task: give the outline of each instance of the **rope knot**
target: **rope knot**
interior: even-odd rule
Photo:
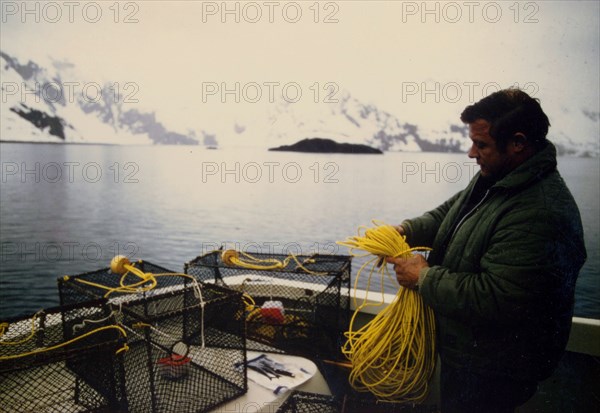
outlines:
[[[231,266],[235,265],[234,259],[239,259],[239,253],[234,250],[230,249],[228,250],[224,250],[221,255],[222,261],[227,265]]]
[[[152,273],[142,273],[142,277],[141,278],[145,281],[150,281],[154,278],[154,274]]]

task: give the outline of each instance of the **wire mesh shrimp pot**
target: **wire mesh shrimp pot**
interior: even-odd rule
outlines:
[[[197,288],[191,287],[171,293],[136,301],[127,306],[128,313],[123,306],[123,324],[127,326],[131,338],[130,349],[124,358],[128,399],[130,407],[135,412],[207,412],[219,405],[245,394],[247,390],[245,334],[242,314],[243,310],[240,294],[217,286],[201,285],[202,305],[194,295]]]
[[[56,307],[44,310],[26,318],[14,318],[3,322],[0,337],[0,412],[127,412],[128,408],[125,391],[122,352],[117,352],[125,346],[124,334],[117,327],[104,300],[78,305]]]
[[[138,280],[134,276],[126,274],[125,276],[114,273],[109,267],[72,276],[66,276],[58,278],[58,284],[61,304],[63,305],[83,302],[96,299],[107,298],[113,303],[124,302],[129,302],[137,300],[144,300],[148,297],[190,285],[192,281],[174,276],[162,276],[156,277],[156,285],[152,290],[144,291],[143,285],[139,285],[139,293],[134,294],[118,289],[124,285],[133,284]],[[145,273],[160,274],[176,274],[175,272],[147,261],[139,260],[131,265]]]
[[[246,303],[247,347],[252,350],[282,352],[310,357],[328,357],[339,352],[343,340],[342,332],[347,329],[349,318],[351,257],[339,255],[300,255],[291,260],[288,255],[256,253],[251,255],[251,259],[266,262],[280,261],[283,265],[277,269],[249,269],[242,266],[225,264],[219,250],[195,258],[184,265],[184,272],[192,275],[204,283],[218,285],[241,292]]]
[[[125,321],[129,325],[137,323],[151,324],[157,321],[162,321],[166,318],[171,320],[168,326],[161,329],[168,329],[170,334],[174,336],[180,336],[183,342],[191,345],[200,344],[200,337],[201,327],[200,320],[202,296],[202,290],[194,289],[197,281],[188,277],[181,277],[175,272],[146,261],[139,260],[133,266],[143,272],[153,274],[156,283],[151,289],[145,288],[150,282],[139,285],[136,291],[126,291],[121,287],[137,283],[138,279],[133,275],[127,274],[123,275],[112,273],[110,268],[106,268],[73,276],[65,276],[57,279],[61,305],[66,305],[104,298],[108,299],[108,304],[121,316],[120,321]],[[206,299],[214,299],[223,295],[231,297],[231,301],[237,301],[236,296],[229,291],[208,286],[209,291]]]
[[[247,392],[246,359],[246,344],[241,293],[215,285],[204,285],[189,277],[178,276],[173,272],[146,262],[137,262],[136,267],[147,273],[173,275],[156,277],[156,286],[150,290],[137,293],[126,293],[116,290],[108,295],[108,303],[119,322],[127,332],[129,349],[124,355],[125,388],[130,412],[206,412]],[[120,285],[123,276],[103,270],[58,279],[61,301],[76,301],[103,294]]]

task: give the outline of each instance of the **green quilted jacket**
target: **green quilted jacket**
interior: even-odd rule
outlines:
[[[552,373],[565,348],[571,326],[576,278],[586,258],[581,219],[576,203],[556,168],[556,149],[549,142],[546,147],[492,186],[481,201],[463,218],[453,232],[449,233],[480,174],[475,176],[468,186],[436,209],[402,223],[410,246],[432,246],[428,261],[431,268],[420,271],[419,291],[425,301],[436,313],[438,346],[442,360],[451,365],[490,375],[503,375],[525,380],[542,380]]]

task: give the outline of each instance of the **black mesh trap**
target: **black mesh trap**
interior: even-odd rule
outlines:
[[[131,332],[130,351],[125,356],[125,369],[128,399],[133,410],[143,412],[206,412],[223,403],[243,395],[247,390],[245,339],[240,294],[215,286],[202,285],[201,289],[204,305],[199,304],[195,294],[195,287],[133,303],[129,308],[137,315],[147,312],[146,316],[132,316],[123,310],[123,321]]]
[[[111,292],[107,297],[109,305],[119,321],[127,329],[130,349],[124,356],[124,365],[126,392],[130,410],[136,412],[207,412],[219,405],[242,395],[247,392],[247,380],[245,367],[246,353],[243,308],[240,293],[215,285],[205,285],[187,277],[173,275],[156,277],[156,286],[148,291],[136,293]],[[112,288],[119,286],[122,276],[105,269],[98,271],[59,279],[60,302],[69,302],[83,300],[106,293],[106,289],[90,285],[89,282]],[[163,274],[173,272],[146,262],[139,262],[135,265],[146,273]]]
[[[12,319],[2,323],[0,338],[0,411],[13,412],[110,412],[129,411],[124,390],[124,373],[122,369],[122,353],[116,354],[125,344],[124,336],[115,326],[115,322],[103,300],[82,305],[58,307],[44,310],[29,317]]]
[[[61,304],[65,305],[103,298],[107,298],[114,303],[141,300],[166,292],[171,291],[192,285],[191,280],[175,276],[160,276],[155,278],[157,283],[155,287],[150,291],[133,294],[124,292],[109,290],[118,288],[124,285],[132,285],[140,280],[134,275],[123,275],[112,273],[108,267],[103,269],[72,276],[66,276],[58,278],[58,284]],[[131,264],[145,273],[160,274],[177,274],[172,271],[146,261],[140,260]]]
[[[283,254],[252,254],[253,258],[259,260],[276,260],[282,263],[286,262],[286,266],[277,270],[249,269],[239,266],[230,266],[223,262],[220,251],[215,251],[198,257],[185,265],[185,272],[192,275],[204,283],[224,286],[243,293],[246,303],[247,345],[249,349],[260,351],[281,351],[311,357],[328,356],[333,352],[338,352],[342,342],[341,333],[347,328],[349,317],[349,300],[351,256],[328,255],[296,256],[298,262]]]

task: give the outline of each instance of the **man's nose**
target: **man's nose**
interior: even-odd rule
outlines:
[[[468,152],[468,157],[471,158],[477,158],[477,150],[474,144],[470,147],[470,148]]]

